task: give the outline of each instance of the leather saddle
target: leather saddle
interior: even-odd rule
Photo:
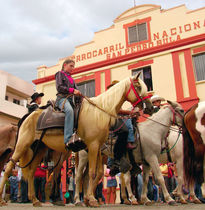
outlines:
[[[37,130],[41,130],[53,128],[57,128],[62,129],[64,128],[65,114],[65,113],[61,111],[56,107],[55,106],[55,101],[52,101],[48,107],[43,111],[39,118],[37,122]],[[78,121],[82,100],[81,101],[81,102],[72,107],[74,108],[74,129],[77,130],[78,125]]]

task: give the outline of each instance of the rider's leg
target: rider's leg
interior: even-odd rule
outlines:
[[[74,114],[73,109],[69,101],[67,100],[69,99],[62,98],[58,101],[58,105],[60,109],[65,112],[65,116],[64,131],[64,143],[67,144],[72,136],[73,132],[74,120]],[[64,108],[63,106],[64,103]],[[65,100],[65,104],[64,102]]]
[[[127,125],[128,130],[127,147],[129,149],[134,149],[136,146],[132,144],[136,141],[135,140],[134,131],[131,119],[126,119],[124,120],[126,127]]]

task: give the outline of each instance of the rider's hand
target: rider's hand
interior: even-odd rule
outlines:
[[[73,91],[74,95],[77,95],[81,96],[82,94],[79,90],[75,89],[74,88],[74,93]]]

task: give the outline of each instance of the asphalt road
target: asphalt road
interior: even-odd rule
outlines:
[[[103,205],[98,208],[93,208],[96,210],[101,209],[105,210],[107,209],[126,210],[132,209],[141,210],[148,210],[146,209],[155,210],[204,210],[205,208],[205,204],[191,204],[183,205],[179,204],[176,206],[170,206],[166,204],[154,204],[151,206],[141,206],[143,205],[132,206],[116,204],[117,205],[110,204],[108,205]],[[52,206],[54,205],[48,203],[44,204],[43,205],[43,206],[37,209],[43,210],[53,209],[58,210],[69,209],[70,210],[74,209],[75,210],[79,210],[83,209],[83,210],[87,209],[87,207],[83,207],[75,206],[71,204],[67,204],[66,206]],[[30,210],[34,209],[36,210],[37,208],[38,207],[33,207],[32,204],[24,204],[12,203],[8,203],[8,205],[6,206],[0,207],[3,210],[3,209],[16,210],[20,210],[25,209]]]

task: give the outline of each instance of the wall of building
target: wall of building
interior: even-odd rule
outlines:
[[[17,124],[18,120],[24,116],[27,112],[26,103],[27,105],[27,99],[34,93],[32,84],[25,81],[4,71],[0,70],[0,89],[1,87],[0,96],[0,125],[11,123]],[[21,104],[15,104],[13,101],[14,99],[19,100]],[[6,95],[8,98],[8,100],[5,99]]]

